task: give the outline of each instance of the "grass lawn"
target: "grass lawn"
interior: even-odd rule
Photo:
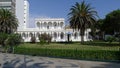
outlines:
[[[106,42],[86,42],[83,44],[77,43],[79,42],[76,42],[72,43],[53,43],[42,45],[41,45],[38,43],[34,44],[28,43],[24,43],[19,46],[16,48],[15,49],[15,53],[18,54],[24,54],[36,56],[43,56],[54,57],[65,58],[76,59],[91,60],[100,60],[107,61],[105,60],[115,61],[113,60],[117,61],[120,60],[120,49],[119,51],[120,47],[120,44],[116,42],[110,44]]]
[[[105,50],[114,51],[118,51],[120,48],[120,44],[116,42],[114,42],[110,44],[106,42],[86,42],[85,44],[81,44],[77,42],[76,43],[72,43],[68,44],[67,42],[67,44],[63,43],[53,43],[42,45],[41,45],[38,43],[35,44],[27,43],[22,44],[18,47],[32,48],[36,48],[45,49],[43,48],[52,49],[72,49],[85,50]]]

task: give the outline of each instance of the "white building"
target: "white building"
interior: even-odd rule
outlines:
[[[29,2],[26,0],[16,0],[16,15],[18,19],[19,23],[18,31],[21,30],[22,30],[26,29],[28,25],[26,24],[28,24],[29,16]]]
[[[45,34],[43,33],[49,34],[52,38],[52,42],[59,42],[68,41],[68,34],[69,36],[69,40],[72,41],[81,41],[80,32],[81,31],[74,31],[71,29],[65,29],[65,22],[64,18],[37,18],[36,20],[35,18],[35,23],[36,27],[34,28],[27,28],[23,30],[19,31],[18,30],[19,35],[20,33],[25,42],[30,42],[31,41],[31,37],[33,36],[36,37],[36,40],[39,41],[41,40],[38,40],[38,36],[41,34]],[[85,31],[85,36],[84,37],[85,41],[88,41],[92,39],[88,37],[90,36],[89,35],[90,29],[89,29]]]
[[[25,30],[28,26],[29,18],[29,2],[26,0],[24,0],[24,28]]]

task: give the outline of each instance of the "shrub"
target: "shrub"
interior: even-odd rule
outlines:
[[[42,39],[40,41],[41,46],[42,45],[46,44],[46,41]]]
[[[0,46],[1,44],[6,51],[9,49],[11,50],[13,47],[14,46],[19,45],[21,43],[22,39],[20,35],[18,34],[12,34],[0,33]]]
[[[22,37],[18,34],[11,34],[7,37],[9,38],[6,40],[6,45],[14,46],[19,45],[22,41]]]
[[[36,43],[36,38],[37,37],[33,36],[31,38],[31,43]]]
[[[107,42],[112,43],[114,41],[116,41],[116,38],[112,36],[108,36],[106,40]]]
[[[116,37],[118,42],[120,43],[120,34],[116,34],[115,37]]]
[[[8,34],[4,33],[0,33],[0,45],[5,46],[5,41],[8,37]]]
[[[8,37],[6,41],[5,40],[5,44],[6,44],[9,51],[9,52],[13,52],[14,48],[14,46],[15,46],[19,45],[22,41],[22,37],[18,34],[11,34],[9,35],[8,36]]]
[[[46,43],[48,43],[48,45],[51,41],[52,37],[48,34],[44,33],[45,34],[42,34],[39,36],[40,44],[42,44],[42,45]]]

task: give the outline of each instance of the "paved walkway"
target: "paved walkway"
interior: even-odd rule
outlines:
[[[75,60],[63,59],[53,58],[43,57],[39,57],[27,56],[21,55],[7,54],[0,54],[0,68],[120,68],[120,63],[115,63],[103,62],[87,61]]]

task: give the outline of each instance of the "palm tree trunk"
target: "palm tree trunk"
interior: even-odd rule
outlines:
[[[81,43],[84,43],[84,35],[81,35]]]
[[[84,34],[85,30],[83,29],[82,28],[80,32],[81,36],[81,43],[84,43]]]

